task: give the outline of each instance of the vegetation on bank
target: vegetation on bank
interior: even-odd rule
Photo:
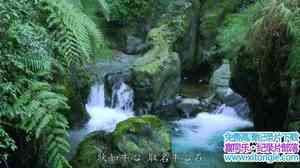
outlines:
[[[70,100],[76,93],[71,73],[85,74],[85,67],[99,58],[112,58],[111,42],[105,35],[107,25],[119,27],[126,25],[153,22],[147,31],[145,37],[153,48],[133,65],[140,66],[136,75],[141,77],[137,82],[143,81],[150,76],[156,84],[153,92],[169,92],[164,87],[172,89],[172,96],[176,89],[164,84],[176,81],[169,76],[179,79],[181,71],[179,63],[183,65],[184,59],[191,60],[186,63],[190,68],[183,67],[182,69],[198,69],[190,66],[198,66],[199,59],[208,60],[210,56],[216,53],[222,57],[230,60],[232,64],[241,64],[242,67],[263,77],[270,72],[263,66],[267,64],[278,69],[287,68],[287,73],[282,75],[280,80],[287,78],[291,81],[298,83],[300,76],[300,0],[294,0],[233,0],[217,5],[198,0],[168,5],[169,0],[75,0],[0,0],[0,131],[0,166],[11,164],[23,164],[27,162],[34,163],[36,167],[62,168],[71,167],[65,155],[70,151],[70,145],[68,141],[69,118],[72,114]],[[128,121],[127,125],[120,123],[114,136],[119,137],[124,131],[139,132],[139,128],[135,124],[143,125],[149,123],[155,127],[161,128],[159,120],[148,116],[141,121],[137,119]],[[191,53],[187,52],[192,59],[184,58],[183,53],[179,53],[180,60],[173,51],[184,50],[186,46],[183,42],[185,37],[190,35],[194,37]],[[299,129],[299,121],[289,125],[294,128]],[[261,86],[266,93],[273,88]],[[208,57],[193,58],[200,53]],[[155,18],[167,9],[164,15],[160,16],[160,20]],[[157,93],[153,99],[164,98]],[[14,163],[22,156],[23,162]],[[259,81],[264,85],[267,79]],[[189,32],[196,23],[195,30]],[[23,158],[24,153],[31,154]],[[186,44],[191,45],[190,39]],[[168,79],[164,81],[160,77]],[[192,6],[196,4],[201,6]]]
[[[0,98],[0,154],[1,165],[8,166],[7,159],[10,160],[10,154],[17,160],[18,151],[24,151],[19,148],[28,148],[31,155],[24,158],[29,160],[38,158],[37,165],[57,168],[70,166],[64,155],[70,151],[70,146],[67,140],[69,124],[65,113],[70,113],[68,102],[66,83],[70,83],[69,73],[77,66],[84,66],[89,63],[98,56],[110,54],[101,31],[91,19],[77,6],[66,0],[61,1],[45,0],[0,0],[1,23],[0,34]]]
[[[279,46],[283,48],[287,46],[286,54],[288,54],[289,70],[290,75],[294,78],[299,78],[300,62],[299,54],[300,24],[300,2],[296,0],[284,1],[286,0],[267,0],[265,1],[258,1],[247,8],[242,10],[241,13],[232,14],[227,17],[225,23],[225,27],[220,32],[218,36],[218,41],[221,47],[221,49],[224,53],[226,58],[231,59],[236,59],[238,54],[240,54],[243,47],[252,55],[246,62],[245,66],[255,69],[260,58],[254,58],[257,57],[262,56],[262,54],[267,55],[271,53],[273,49],[269,44],[271,44],[272,36],[278,36],[279,40],[286,38],[287,43],[286,46]],[[281,33],[280,31],[285,31],[281,34],[275,34],[277,33]]]

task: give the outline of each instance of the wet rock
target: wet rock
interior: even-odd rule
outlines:
[[[149,47],[149,45],[148,45],[140,38],[130,35],[127,38],[127,42],[126,53],[129,54],[140,54],[146,51]]]
[[[230,80],[231,76],[230,65],[225,61],[223,65],[221,66],[214,72],[212,77],[210,81],[211,88],[215,91],[215,101],[220,101],[220,103],[233,108],[240,117],[244,118],[248,118],[250,113],[250,110],[248,105],[247,100],[240,95],[234,92],[230,87]]]
[[[125,70],[121,72],[110,73],[106,74],[104,78],[105,94],[105,103],[107,106],[111,106],[113,91],[114,87],[118,87],[121,83],[128,83],[130,81],[131,77],[130,71],[125,71]]]
[[[181,111],[178,110],[177,106],[180,101],[181,101],[180,98],[177,98],[173,100],[168,100],[161,102],[161,104],[157,107],[155,107],[153,114],[154,114],[165,120],[176,120],[181,118],[184,117],[184,116]]]
[[[218,98],[223,101],[226,99],[224,98],[230,95],[234,93],[233,92],[229,87],[230,78],[231,74],[230,69],[230,65],[227,63],[225,63],[221,66],[214,72],[210,81],[210,85],[215,92],[217,97]]]
[[[180,62],[178,55],[176,53],[169,51],[167,45],[158,45],[149,51],[142,57],[138,59],[131,68],[132,80],[128,83],[134,90],[135,95],[134,102],[134,110],[140,114],[144,114],[149,112],[155,107],[159,105],[162,101],[170,99],[174,99],[179,90],[181,73]]]
[[[148,116],[135,117],[119,123],[113,133],[109,134],[102,132],[96,132],[87,137],[79,146],[77,153],[72,162],[73,168],[102,168],[106,167],[115,168],[171,168],[172,164],[170,159],[171,155],[171,139],[169,131],[159,119],[153,116],[146,115]]]
[[[186,118],[187,116],[188,118],[194,116],[203,110],[202,104],[201,103],[198,99],[186,98],[184,100],[183,98],[177,106],[178,110],[184,114]]]

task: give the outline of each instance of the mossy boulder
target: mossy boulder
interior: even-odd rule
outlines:
[[[155,29],[150,32],[151,41],[155,46],[150,50],[142,57],[136,60],[130,69],[132,76],[130,83],[131,86],[134,90],[134,105],[135,110],[139,113],[147,113],[154,109],[153,108],[157,106],[164,100],[174,99],[179,90],[181,73],[181,69],[180,60],[177,53],[170,51],[168,45],[164,39],[161,34],[163,32],[159,29]]]
[[[153,151],[170,152],[171,150],[171,141],[170,136],[168,131],[159,118],[149,115],[139,117],[131,118],[118,124],[113,134],[113,141],[115,145],[117,145],[120,150],[124,152],[140,153],[144,153]],[[140,136],[138,143],[134,143],[133,138],[137,136]],[[150,139],[155,139],[155,142],[146,142]],[[131,140],[132,144],[128,146],[127,145]],[[134,147],[133,149],[129,146]]]
[[[111,143],[111,135],[101,131],[99,132],[95,132],[90,134],[85,140],[81,142],[77,150],[77,152],[74,158],[71,162],[72,166],[75,168],[104,168],[110,165],[103,160],[101,160],[101,156],[103,153],[108,154],[112,153],[111,148],[112,150]]]
[[[95,132],[88,136],[79,146],[77,153],[72,162],[73,168],[102,168],[106,167],[115,168],[168,168],[172,165],[171,160],[171,137],[169,131],[163,123],[159,119],[154,116],[147,115],[145,116],[131,118],[118,124],[114,132],[109,134],[102,132]]]
[[[146,116],[138,117],[129,119],[118,124],[115,131],[113,133],[113,143],[116,147],[121,153],[129,153],[133,154],[141,159],[138,163],[130,163],[125,167],[140,168],[149,168],[147,167],[160,168],[168,167],[171,163],[171,139],[170,134],[168,130],[159,119],[153,116],[147,115]],[[155,156],[157,160],[152,162],[149,159],[150,155]]]

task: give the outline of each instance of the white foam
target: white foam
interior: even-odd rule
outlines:
[[[202,113],[198,114],[195,118],[189,119],[184,119],[174,122],[178,125],[178,129],[182,131],[182,135],[173,139],[174,145],[178,148],[186,150],[196,149],[198,148],[210,151],[214,151],[217,144],[214,138],[217,136],[221,136],[225,131],[240,128],[252,127],[253,126],[252,122],[242,119],[235,113],[234,109],[229,107],[223,106],[219,113]]]
[[[105,107],[104,86],[102,85],[96,85],[92,87],[88,103],[86,105],[86,109],[91,118],[85,126],[88,132],[90,132],[98,130],[102,130],[108,132],[112,132],[115,128],[118,123],[129,118],[134,116],[133,109],[132,111],[133,105],[133,91],[125,84],[123,82],[117,90],[113,90],[113,101],[117,101],[115,108]]]

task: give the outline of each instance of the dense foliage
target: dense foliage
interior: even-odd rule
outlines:
[[[265,1],[257,1],[255,4],[251,5],[240,13],[232,15],[227,18],[225,29],[222,29],[218,37],[218,40],[223,52],[228,59],[236,59],[238,54],[241,53],[241,49],[246,47],[246,49],[253,57],[257,57],[262,54],[267,55],[274,50],[266,44],[271,44],[270,40],[270,36],[275,36],[280,30],[285,31],[286,28],[286,33],[282,32],[285,35],[278,38],[289,38],[286,52],[289,56],[289,72],[291,77],[299,78],[300,67],[299,48],[299,42],[300,38],[299,34],[300,30],[300,10],[299,1],[295,0],[288,1],[280,0],[267,0]],[[249,59],[248,65],[254,68],[259,58]],[[255,61],[253,63],[249,60]],[[278,37],[281,34],[277,34]]]
[[[195,32],[191,31],[191,36],[195,35],[195,51],[191,51],[193,56],[198,54],[198,50],[209,56],[209,52],[202,49],[208,39],[214,45],[217,36],[217,46],[213,47],[213,52],[221,53],[233,62],[243,56],[242,66],[257,73],[265,73],[266,68],[261,66],[276,63],[272,68],[285,68],[288,61],[288,77],[296,80],[300,80],[300,5],[299,0],[237,0],[238,4],[242,3],[240,10],[230,7],[229,14],[225,14],[222,8],[232,2],[223,3],[215,8],[214,12],[210,12],[210,6],[216,6],[210,2],[207,11],[202,14],[199,6],[193,7],[194,1],[185,0],[182,4],[178,2],[170,4],[171,0],[91,0],[84,3],[93,2],[86,6],[79,0],[0,0],[0,121],[0,167],[9,167],[10,162],[15,162],[11,157],[18,158],[18,152],[30,152],[29,161],[36,161],[33,167],[62,168],[71,167],[66,157],[70,150],[70,145],[68,141],[69,117],[71,112],[70,93],[75,94],[70,85],[72,84],[71,77],[74,73],[82,78],[80,71],[99,57],[110,57],[112,52],[107,46],[100,22],[98,17],[105,17],[104,22],[111,27],[115,23],[125,23],[140,22],[136,26],[144,26],[150,30],[142,33],[148,33],[140,43],[146,43],[155,46],[152,59],[140,59],[142,63],[150,63],[140,68],[145,72],[150,72],[156,75],[166,68],[181,71],[173,64],[169,67],[164,66],[171,57],[169,52],[180,49],[181,43],[193,28],[192,24],[197,24]],[[94,5],[97,9],[83,10]],[[179,61],[176,54],[176,63],[183,62],[183,58]],[[107,68],[112,69],[112,65],[110,62]],[[26,145],[32,147],[27,150]],[[196,57],[191,59],[197,62]],[[188,45],[192,42],[189,38]],[[188,66],[196,66],[195,63]],[[161,14],[162,10],[166,14]],[[223,22],[226,15],[223,28]],[[166,73],[169,79],[170,75]]]
[[[106,46],[101,32],[92,20],[82,12],[80,8],[69,1],[37,0],[0,0],[0,11],[1,15],[0,22],[1,26],[0,31],[0,128],[0,166],[8,166],[10,154],[14,155],[14,151],[18,150],[18,142],[28,142],[33,146],[37,145],[39,159],[35,164],[56,168],[63,167],[71,167],[64,156],[69,152],[70,146],[67,137],[69,124],[65,116],[69,109],[68,100],[65,94],[67,89],[64,84],[65,78],[70,71],[71,66],[79,65],[82,66],[89,62],[97,55],[110,54],[109,50]],[[14,139],[20,131],[24,137]],[[32,152],[32,156],[36,155]]]
[[[108,5],[102,5],[108,7],[110,11],[110,19],[113,20],[131,21],[133,20],[145,18],[146,16],[150,15],[152,10],[154,6],[154,0],[107,0],[98,0],[102,2],[102,4],[106,3]]]

